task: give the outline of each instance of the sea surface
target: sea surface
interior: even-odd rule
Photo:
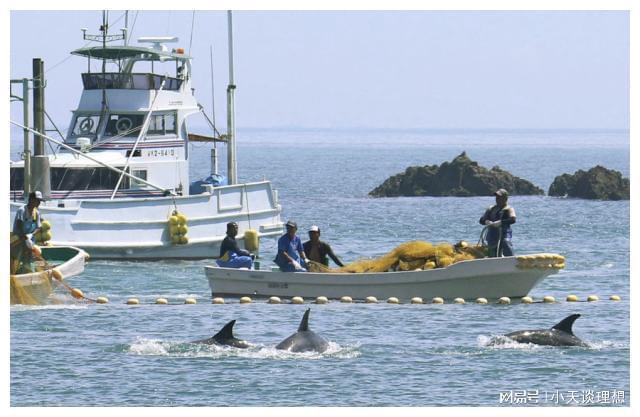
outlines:
[[[630,406],[630,203],[512,195],[510,202],[518,214],[512,238],[516,253],[557,252],[566,256],[566,269],[544,280],[529,294],[537,301],[550,294],[559,301],[554,304],[477,305],[468,299],[466,305],[342,304],[270,305],[261,300],[245,306],[230,298],[225,305],[212,305],[203,269],[210,261],[109,262],[91,261],[83,274],[68,280],[90,297],[107,296],[111,303],[104,305],[79,302],[58,289],[50,306],[10,306],[10,405],[15,406],[556,406]],[[294,219],[302,236],[313,223],[321,227],[323,237],[344,261],[383,254],[403,242],[416,239],[434,242],[477,241],[481,228],[477,220],[494,199],[490,196],[465,198],[427,197],[372,199],[366,194],[390,176],[412,165],[441,164],[464,151],[485,168],[497,165],[547,190],[555,176],[601,165],[629,174],[629,132],[606,131],[366,130],[249,130],[238,131],[239,176],[241,181],[269,179],[278,190],[284,220]],[[583,314],[574,324],[574,332],[592,346],[588,348],[541,347],[511,343],[492,347],[490,338],[516,330],[548,328],[573,312]],[[324,354],[293,354],[275,350],[275,345],[296,330],[305,309],[311,307],[310,327],[330,341],[330,349]],[[235,335],[254,344],[247,350],[188,344],[192,340],[210,337],[231,319],[236,319]],[[192,144],[192,178],[208,174],[209,148]],[[275,252],[275,240],[265,240],[261,245],[262,263],[268,266]],[[568,294],[600,296],[600,301],[571,303],[564,301]],[[129,297],[139,297],[141,306],[124,305]],[[170,305],[153,305],[157,297],[168,297]],[[185,297],[196,297],[198,305],[184,305]],[[614,293],[623,301],[608,301]]]

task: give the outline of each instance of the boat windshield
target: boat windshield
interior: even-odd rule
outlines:
[[[176,78],[150,73],[82,73],[82,79],[85,90],[108,89],[122,89],[145,90],[159,90],[163,80],[165,80],[164,90],[178,91],[184,80]]]
[[[108,137],[118,136],[125,137],[137,137],[142,127],[146,114],[109,114],[106,124],[103,136]],[[176,112],[158,112],[151,115],[147,132],[147,136],[170,135],[177,135]]]
[[[144,121],[144,114],[109,114],[105,127],[104,136],[114,136],[137,137]]]
[[[100,120],[100,114],[83,114],[77,116],[72,131],[72,136],[85,136],[95,138],[99,124]]]

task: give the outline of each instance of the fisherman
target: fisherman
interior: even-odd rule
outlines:
[[[281,271],[286,272],[306,272],[307,260],[300,238],[296,235],[297,225],[294,221],[289,220],[286,224],[286,233],[279,238],[278,243],[278,252],[274,262],[279,266]]]
[[[243,249],[240,249],[235,238],[238,233],[238,224],[235,222],[229,222],[227,225],[226,236],[222,242],[220,250],[220,258],[215,261],[220,267],[233,268],[251,268],[255,256],[248,251]]]
[[[486,236],[489,252],[489,257],[513,256],[513,249],[511,241],[512,235],[511,224],[516,223],[516,216],[515,211],[511,206],[507,205],[508,193],[506,190],[501,188],[494,193],[496,204],[488,208],[480,219],[479,223],[488,227]]]
[[[10,250],[11,268],[11,273],[23,273],[32,272],[33,252],[32,253],[34,242],[33,235],[41,229],[41,220],[38,208],[43,198],[41,191],[32,191],[28,197],[28,203],[19,208],[16,212],[12,229]]]
[[[334,263],[340,267],[344,266],[340,259],[333,252],[329,244],[320,240],[320,228],[316,225],[312,225],[308,232],[309,238],[310,240],[304,243],[303,246],[304,251],[310,260],[320,263],[328,267],[329,263],[329,256],[333,261]]]

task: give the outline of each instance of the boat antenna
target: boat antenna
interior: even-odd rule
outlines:
[[[191,53],[191,50],[193,37],[194,27],[195,15],[196,11],[194,10],[193,9],[192,15],[191,30],[189,46],[188,55],[192,54]]]
[[[234,82],[233,65],[233,39],[232,16],[231,10],[228,10],[227,14],[228,20],[228,40],[229,46],[228,50],[229,54],[229,83],[227,89],[227,134],[228,138],[227,147],[227,158],[228,182],[230,186],[237,183],[236,149],[235,136],[235,92],[236,86]]]
[[[128,44],[128,39],[127,35],[128,29],[128,21],[129,11],[127,10],[125,10],[125,19],[124,38],[124,46],[127,46]]]
[[[215,137],[217,131],[215,119],[215,98],[214,81],[213,58],[213,49],[211,44],[210,46],[210,62],[211,84],[211,89],[212,111],[212,125]],[[211,164],[211,168],[212,174],[218,174],[218,167],[217,144],[215,140],[213,143],[213,148],[211,151],[211,157],[212,161]]]
[[[213,55],[213,49],[211,44],[210,46],[210,64],[211,84],[211,88],[212,110],[212,121],[214,129],[214,130],[218,130],[216,128],[215,105],[215,101],[214,78]]]

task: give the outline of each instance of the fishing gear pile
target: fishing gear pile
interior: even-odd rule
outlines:
[[[355,273],[374,272],[379,273],[383,272],[424,270],[444,268],[457,262],[487,257],[486,249],[479,245],[471,246],[466,241],[461,241],[455,244],[442,243],[434,244],[424,241],[410,241],[401,244],[386,254],[374,259],[361,259],[339,268],[329,268],[316,262],[309,262],[309,272]]]

